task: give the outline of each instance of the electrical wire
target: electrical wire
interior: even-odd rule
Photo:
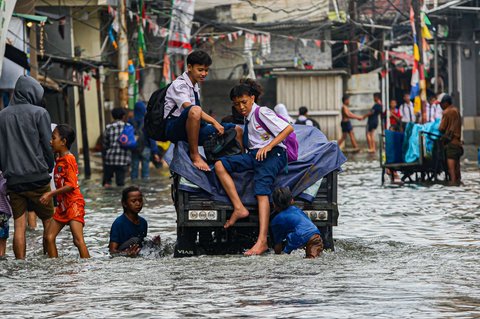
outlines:
[[[312,2],[312,7],[304,8],[297,8],[289,10],[281,8],[279,9],[273,9],[273,8],[269,6],[261,5],[257,4],[250,0],[240,0],[240,1],[248,3],[252,8],[256,8],[257,9],[261,8],[274,13],[278,13],[281,12],[289,14],[296,12],[303,12],[310,11],[313,9],[317,9],[321,6],[325,6],[326,1],[328,6],[328,1],[323,0],[319,0],[322,2],[317,4],[313,4],[314,1],[310,1]],[[276,1],[272,1],[272,6],[275,2]]]

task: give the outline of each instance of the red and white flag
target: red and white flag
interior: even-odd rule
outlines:
[[[168,45],[168,53],[186,55],[190,53],[192,49],[190,42],[191,32],[191,27],[194,14],[195,0],[174,0],[173,4]]]

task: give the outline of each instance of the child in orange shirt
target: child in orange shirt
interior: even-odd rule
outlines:
[[[51,191],[42,195],[39,201],[48,203],[54,195],[58,203],[53,218],[47,229],[46,240],[47,252],[50,258],[58,257],[58,254],[55,241],[57,236],[64,226],[69,224],[75,246],[77,247],[81,258],[89,258],[90,256],[84,240],[83,232],[85,211],[84,210],[85,202],[78,185],[78,169],[75,157],[71,154],[69,150],[75,139],[75,131],[69,126],[65,124],[59,124],[53,132],[50,143],[53,150],[57,155],[56,163],[54,171],[54,179],[56,190]]]

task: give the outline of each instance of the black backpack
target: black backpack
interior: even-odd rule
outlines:
[[[236,139],[237,131],[233,128],[224,131],[224,135],[213,134],[205,141],[203,145],[207,163],[212,164],[216,162],[220,157],[236,155],[241,153],[241,149]]]
[[[144,126],[148,137],[153,139],[157,141],[167,141],[166,132],[166,120],[175,110],[177,106],[173,107],[168,115],[164,120],[164,112],[165,100],[167,91],[171,84],[170,82],[166,87],[159,89],[152,94],[148,102],[147,107],[147,111],[145,115],[144,122]]]

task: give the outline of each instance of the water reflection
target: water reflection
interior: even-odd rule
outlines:
[[[149,222],[149,235],[162,234],[163,250],[147,249],[140,259],[110,258],[107,252],[108,239],[111,223],[121,212],[119,189],[104,190],[98,187],[98,180],[84,182],[82,186],[87,202],[85,238],[93,259],[80,261],[69,232],[62,232],[58,238],[59,260],[47,260],[41,254],[41,229],[27,234],[27,261],[14,261],[10,246],[7,260],[0,260],[1,304],[0,314],[12,317],[200,317],[308,317],[341,318],[350,317],[369,318],[374,316],[394,318],[407,317],[438,318],[460,317],[471,318],[480,316],[479,264],[480,260],[480,212],[478,170],[467,167],[464,173],[465,187],[380,185],[378,162],[358,161],[348,163],[339,179],[340,225],[335,230],[337,252],[327,253],[317,260],[304,260],[301,252],[281,256],[267,255],[254,257],[232,256],[205,256],[187,259],[172,259],[171,250],[175,237],[175,212],[171,203],[168,171],[143,186],[146,199],[142,214]]]

